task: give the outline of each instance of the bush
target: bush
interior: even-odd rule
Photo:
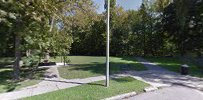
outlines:
[[[37,66],[39,62],[39,56],[36,56],[33,55],[23,58],[23,63],[25,67],[32,67],[30,68]]]
[[[66,63],[67,64],[71,62],[71,60],[66,56],[63,57],[64,63]]]

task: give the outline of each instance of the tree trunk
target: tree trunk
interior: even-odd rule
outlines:
[[[66,58],[67,57],[63,56],[64,60],[64,67],[66,64]]]
[[[26,55],[28,58],[31,54],[31,50],[29,49],[27,50],[26,51]]]
[[[51,19],[50,23],[50,27],[49,32],[52,32],[55,20],[55,16],[54,15]]]
[[[15,62],[13,67],[14,73],[14,78],[17,80],[19,80],[20,76],[20,66],[21,52],[20,47],[21,37],[17,34],[16,33],[15,40]]]
[[[61,55],[61,64],[63,61],[63,55]]]
[[[47,50],[45,54],[45,60],[49,61],[50,57],[49,50]]]
[[[144,58],[146,55],[146,50],[147,52],[146,47],[146,43],[145,32],[144,35],[144,42],[143,46],[144,44],[143,50],[144,48]]]
[[[53,29],[55,20],[55,16],[53,16],[50,21],[50,30],[49,28],[50,35]],[[45,55],[45,60],[48,61],[49,61],[50,57],[50,51],[48,50],[46,50]]]
[[[202,54],[200,50],[197,50],[196,52],[197,58],[201,58],[202,56]]]

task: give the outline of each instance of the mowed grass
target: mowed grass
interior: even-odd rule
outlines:
[[[134,79],[135,78],[127,77],[122,77],[124,78],[111,79],[110,82],[110,87],[106,88],[104,85],[103,87],[104,81],[101,81],[93,83],[83,85],[67,89],[57,91],[49,93],[26,98],[23,100],[98,100],[103,99],[109,97],[115,96],[121,94],[132,92],[134,91],[138,93],[143,92],[143,89],[149,85],[145,83]]]
[[[181,65],[186,64],[188,64],[190,66],[189,69],[189,75],[197,77],[203,77],[203,73],[201,69],[202,68],[200,68],[194,64],[190,62],[186,62],[182,60],[179,58],[175,58],[159,57],[146,57],[145,59],[149,60],[149,61],[153,62],[162,67],[171,71],[173,71],[179,73],[180,73]]]
[[[31,74],[27,69],[23,68],[21,68],[21,80],[17,81],[14,81],[13,78],[13,70],[12,65],[14,61],[14,58],[9,58],[3,57],[5,58],[0,58],[0,93],[9,92],[16,90],[18,90],[24,87],[25,87],[29,86],[34,85],[40,82],[41,81],[35,79],[38,79],[42,75],[45,69],[40,69],[35,73]],[[33,79],[30,79],[27,77],[32,76]]]
[[[105,57],[101,57],[85,56],[70,56],[67,58],[69,58],[71,62],[70,61],[70,66],[63,67],[59,67],[58,69],[61,77],[64,78],[69,79],[80,78],[84,78],[96,76],[103,75],[105,74],[106,67],[105,62]],[[143,66],[143,65],[136,61],[136,59],[132,57],[111,57],[110,60],[110,74],[118,73],[122,71],[128,70],[132,70],[141,71],[147,70],[147,68]],[[60,57],[58,57],[56,58],[51,60],[58,62],[60,62]]]

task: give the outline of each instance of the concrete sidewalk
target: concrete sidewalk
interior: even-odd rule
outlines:
[[[63,63],[57,63],[57,65],[51,66],[43,66],[40,68],[49,68],[46,71],[45,75],[49,77],[54,76],[52,75],[56,76],[52,78],[46,78],[39,83],[35,85],[26,87],[21,89],[20,90],[11,92],[5,93],[0,94],[0,100],[13,100],[28,97],[36,95],[42,94],[59,90],[73,87],[78,86],[84,84],[90,83],[98,81],[105,80],[105,76],[89,77],[90,78],[78,79],[69,79],[71,80],[61,78],[60,76],[57,68],[59,67],[63,67]]]
[[[80,85],[89,83],[98,81],[105,80],[105,76],[99,76],[97,77],[93,77],[82,79],[71,79],[73,80],[60,79],[54,78],[56,79],[46,79],[39,83],[39,84],[32,86],[21,89],[22,90],[6,93],[0,94],[0,100],[13,100],[22,98],[32,96],[41,94],[55,91],[62,89],[70,88],[73,87],[78,86]]]

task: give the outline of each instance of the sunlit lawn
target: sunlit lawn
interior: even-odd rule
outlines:
[[[104,85],[103,87],[104,81],[101,81],[93,83],[83,85],[67,89],[57,91],[40,95],[35,96],[27,98],[24,99],[27,100],[100,100],[109,97],[115,96],[121,94],[132,92],[134,91],[138,93],[143,92],[143,89],[149,85],[145,83],[134,79],[130,77],[123,77],[125,78],[111,79],[110,82],[110,87],[108,88],[107,89]]]
[[[69,66],[57,68],[59,69],[60,76],[67,79],[80,78],[84,78],[96,76],[103,75],[105,74],[105,57],[101,57],[83,56],[70,56],[68,57],[71,61]],[[110,60],[110,72],[111,74],[115,73],[119,73],[119,72],[127,70],[132,70],[141,71],[148,70],[143,65],[136,61],[137,60],[133,57],[111,57]],[[54,61],[60,62],[60,57],[58,57],[54,59],[52,60]]]
[[[157,64],[162,67],[168,69],[168,70],[180,73],[180,71],[181,65],[186,64],[188,64],[190,66],[189,69],[189,75],[199,77],[203,77],[203,74],[202,69],[201,69],[196,65],[190,62],[186,62],[179,59],[181,58],[171,58],[167,57],[169,58],[165,57],[148,57],[144,58],[146,59]]]

